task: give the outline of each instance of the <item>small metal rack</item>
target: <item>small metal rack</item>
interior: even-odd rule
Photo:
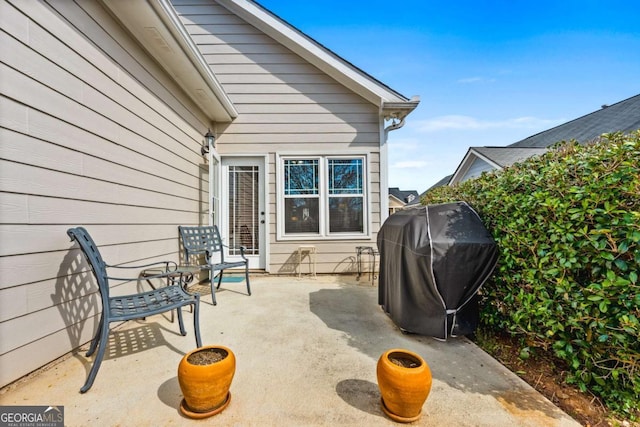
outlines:
[[[300,245],[297,250],[298,258],[298,277],[300,278],[302,274],[302,261],[306,252],[309,259],[309,272],[312,277],[316,278],[316,247],[312,245]]]
[[[357,280],[360,280],[360,278],[364,272],[363,269],[363,255],[368,255],[369,257],[368,261],[371,268],[367,271],[369,275],[372,285],[375,284],[375,279],[377,279],[376,270],[376,256],[380,254],[376,249],[370,246],[357,246],[356,249],[357,277]]]

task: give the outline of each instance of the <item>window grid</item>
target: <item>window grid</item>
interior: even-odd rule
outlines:
[[[363,194],[362,159],[328,159],[329,179],[329,195],[358,194]]]
[[[285,160],[285,195],[319,195],[319,159],[292,159],[290,160]]]
[[[366,208],[364,156],[346,157],[319,156],[315,158],[283,157],[281,161],[283,181],[281,185],[284,194],[283,207],[283,237],[307,236],[326,237],[342,235],[365,235],[368,215]]]

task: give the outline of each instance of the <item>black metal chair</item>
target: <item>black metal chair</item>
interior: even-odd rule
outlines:
[[[180,331],[182,335],[187,335],[184,327],[181,308],[188,305],[193,306],[194,328],[197,348],[202,346],[199,325],[199,294],[189,294],[183,288],[182,284],[176,284],[158,288],[152,291],[128,295],[111,297],[109,290],[109,280],[134,281],[140,278],[122,278],[112,277],[107,274],[107,268],[129,268],[141,269],[156,265],[164,264],[165,273],[150,277],[144,279],[167,277],[172,274],[175,278],[177,263],[170,261],[164,261],[141,266],[113,266],[105,263],[96,245],[86,229],[82,227],[70,228],[67,232],[71,239],[77,241],[81,249],[89,263],[99,287],[103,306],[98,329],[86,354],[87,357],[91,356],[97,348],[98,352],[85,383],[80,392],[84,393],[90,389],[94,381],[102,361],[108,342],[109,326],[110,322],[118,322],[141,318],[177,309]]]
[[[222,243],[222,240],[217,226],[179,226],[179,232],[183,243],[185,263],[189,264],[190,257],[204,255],[206,264],[197,266],[202,269],[209,269],[211,282],[212,304],[217,305],[215,294],[214,281],[215,273],[219,270],[217,288],[218,290],[221,284],[224,270],[229,268],[240,267],[244,267],[245,278],[248,295],[251,295],[249,276],[248,260],[245,255],[245,246],[239,246],[241,260],[235,261],[225,261],[224,256],[224,247],[229,247]],[[220,254],[220,261],[215,263],[213,259],[216,253]]]

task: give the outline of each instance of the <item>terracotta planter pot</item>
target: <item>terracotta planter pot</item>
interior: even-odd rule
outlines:
[[[401,349],[391,349],[382,354],[377,365],[377,374],[378,384],[381,394],[381,403],[384,413],[396,422],[411,422],[420,418],[423,405],[429,395],[432,384],[432,375],[429,367],[422,357],[412,351]]]
[[[235,373],[236,361],[234,353],[227,347],[214,345],[201,347],[186,354],[179,363],[178,370],[178,379],[184,398],[180,406],[181,412],[190,418],[205,418],[219,413],[227,407],[232,396],[229,391],[233,377]]]

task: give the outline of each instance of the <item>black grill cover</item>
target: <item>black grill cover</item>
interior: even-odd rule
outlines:
[[[472,333],[478,325],[478,311],[477,292],[491,274],[497,262],[497,245],[475,211],[466,202],[455,202],[399,211],[388,218],[383,225],[377,237],[377,243],[380,254],[379,303],[397,325],[404,331],[444,339],[453,336]]]

